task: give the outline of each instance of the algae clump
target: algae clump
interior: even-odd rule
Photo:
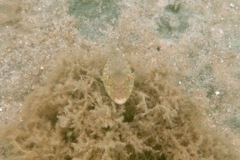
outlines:
[[[108,95],[100,78],[102,70],[106,60],[104,56],[98,55],[97,57],[85,58],[79,54],[69,54],[50,72],[46,76],[41,85],[32,92],[25,100],[22,116],[22,122],[7,127],[0,132],[0,158],[7,160],[31,160],[35,159],[54,160],[60,159],[69,160],[105,160],[109,159],[118,160],[184,160],[237,160],[231,146],[225,143],[210,132],[205,130],[201,123],[202,117],[199,106],[194,103],[184,94],[170,83],[171,74],[164,68],[159,68],[145,74],[145,80],[136,79],[134,88],[131,95],[126,103],[120,106],[114,103]]]

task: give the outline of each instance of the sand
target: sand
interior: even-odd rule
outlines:
[[[205,129],[218,135],[228,142],[239,152],[240,144],[240,79],[240,47],[239,42],[240,32],[239,28],[240,22],[239,1],[223,1],[196,2],[192,0],[170,1],[147,1],[135,0],[130,2],[122,0],[117,3],[100,1],[81,1],[77,5],[73,0],[69,1],[64,0],[56,1],[43,0],[39,1],[31,0],[21,1],[13,0],[6,2],[0,0],[0,7],[0,128],[13,123],[22,123],[22,110],[26,103],[28,95],[35,94],[40,86],[46,85],[47,76],[59,67],[59,61],[72,54],[88,59],[98,59],[98,57],[105,57],[113,51],[117,51],[123,54],[129,62],[136,73],[139,83],[145,80],[148,73],[157,68],[161,73],[165,71],[170,75],[169,83],[186,95],[196,104],[203,115],[202,122]]]

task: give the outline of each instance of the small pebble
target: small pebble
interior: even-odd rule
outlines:
[[[216,91],[215,94],[218,95],[221,93],[218,91]]]

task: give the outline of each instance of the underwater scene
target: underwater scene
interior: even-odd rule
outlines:
[[[240,0],[227,0],[223,1],[215,0],[105,0],[0,0],[0,160],[240,160]]]

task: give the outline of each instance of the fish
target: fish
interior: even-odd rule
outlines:
[[[103,82],[106,91],[110,98],[117,104],[121,105],[125,103],[129,98],[132,92],[134,85],[134,74],[131,70],[131,68],[128,62],[124,59],[123,55],[122,55],[118,53],[114,53],[109,56],[105,65],[103,69],[103,73],[101,78]]]

